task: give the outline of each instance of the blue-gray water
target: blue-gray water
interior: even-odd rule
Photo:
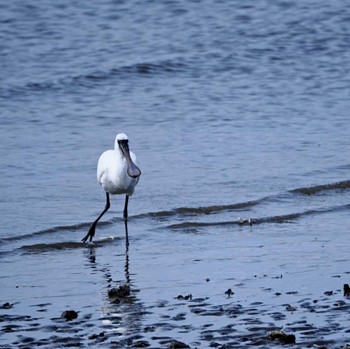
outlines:
[[[79,286],[85,285],[84,300],[93,298],[97,308],[106,301],[94,292],[102,287],[86,264],[87,251],[77,244],[104,206],[104,194],[95,179],[97,158],[104,150],[112,148],[116,133],[125,132],[129,137],[131,150],[136,153],[143,174],[129,205],[130,252],[125,256],[122,240],[108,240],[110,236],[124,238],[122,217],[123,197],[113,197],[111,209],[96,230],[96,240],[102,242],[94,257],[101,258],[115,273],[123,273],[123,266],[115,262],[127,258],[133,268],[131,282],[140,289],[141,304],[184,292],[203,292],[203,286],[189,281],[202,270],[201,280],[215,278],[221,289],[260,279],[258,274],[274,277],[286,273],[297,277],[284,284],[309,289],[314,281],[322,291],[341,288],[350,269],[348,265],[350,188],[350,6],[346,0],[318,1],[133,1],[14,1],[0,3],[0,170],[1,184],[0,207],[1,270],[0,279],[4,302],[12,296],[15,286],[31,283],[37,285],[35,277],[40,269],[43,276],[37,283],[51,284],[57,269],[64,268],[54,288],[42,294],[80,295]],[[200,345],[203,336],[198,328],[192,334],[178,339]],[[38,297],[29,285],[20,297],[30,305]],[[0,335],[0,345],[17,343],[6,334]],[[61,280],[76,280],[60,290]],[[260,298],[251,289],[247,297]],[[89,281],[78,273],[81,267],[84,271]],[[51,300],[53,309],[60,306]]]

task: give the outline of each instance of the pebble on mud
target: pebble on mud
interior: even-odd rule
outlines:
[[[296,340],[295,335],[293,334],[286,334],[285,332],[278,330],[277,331],[273,331],[269,333],[268,338],[271,341],[278,340],[280,343],[285,344],[294,344]]]
[[[63,312],[62,311],[61,318],[62,318],[68,321],[70,321],[76,319],[78,317],[78,313],[76,311],[72,310],[68,310]]]
[[[350,288],[349,284],[344,284],[343,287],[344,297],[349,297],[350,295]]]

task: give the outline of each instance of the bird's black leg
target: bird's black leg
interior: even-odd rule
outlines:
[[[127,220],[128,218],[128,203],[129,197],[130,196],[126,195],[124,209],[123,215],[124,219],[125,226],[126,238],[126,243],[127,247],[129,245],[128,232]]]
[[[98,217],[92,224],[87,234],[81,241],[85,243],[90,237],[90,242],[92,242],[93,237],[95,234],[95,230],[97,223],[101,218],[108,210],[110,207],[109,193],[106,193],[106,204],[104,209],[100,215]]]

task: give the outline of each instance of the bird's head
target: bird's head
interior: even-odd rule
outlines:
[[[135,164],[131,158],[130,153],[128,142],[129,142],[127,135],[123,133],[119,133],[116,137],[115,145],[115,149],[120,149],[121,152],[124,156],[127,162],[127,173],[130,177],[134,178],[138,178],[141,174],[140,170]]]

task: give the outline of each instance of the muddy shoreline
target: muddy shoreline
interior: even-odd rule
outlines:
[[[123,231],[114,232],[114,224],[101,225],[98,238],[93,246],[77,243],[86,232],[84,227],[53,232],[42,238],[18,243],[20,247],[2,255],[0,307],[0,349],[10,349],[87,347],[110,348],[217,348],[221,349],[249,347],[262,348],[286,348],[344,349],[350,342],[350,286],[350,272],[348,260],[348,234],[346,222],[348,211],[326,210],[321,214],[310,214],[292,222],[236,226],[211,226],[194,231],[169,229],[165,217],[134,220],[130,246],[126,247]]]
[[[49,301],[36,304],[29,304],[30,312],[21,311],[22,301],[14,298],[3,304],[0,310],[0,348],[52,348],[75,347],[130,348],[233,348],[251,347],[265,348],[290,346],[294,348],[345,348],[349,341],[345,336],[350,333],[348,318],[350,310],[350,300],[341,287],[322,292],[318,298],[306,298],[297,291],[289,291],[284,294],[276,292],[273,288],[262,290],[261,295],[263,299],[269,298],[275,300],[275,308],[261,300],[258,293],[254,302],[248,303],[235,294],[240,292],[241,285],[229,290],[222,289],[222,302],[213,301],[218,296],[195,297],[195,294],[179,294],[169,299],[159,300],[155,303],[146,305],[139,299],[140,289],[135,288],[133,284],[119,283],[119,287],[111,288],[112,282],[104,291],[104,315],[98,314],[87,307],[64,310],[55,317],[51,317],[53,304]],[[327,318],[322,326],[308,320],[309,315]],[[334,285],[340,285],[340,276],[333,277]],[[290,303],[280,303],[279,298],[289,297]],[[324,339],[332,335],[334,339]],[[268,275],[260,278],[269,279]],[[205,283],[212,282],[206,278]],[[282,320],[285,325],[281,326]]]

